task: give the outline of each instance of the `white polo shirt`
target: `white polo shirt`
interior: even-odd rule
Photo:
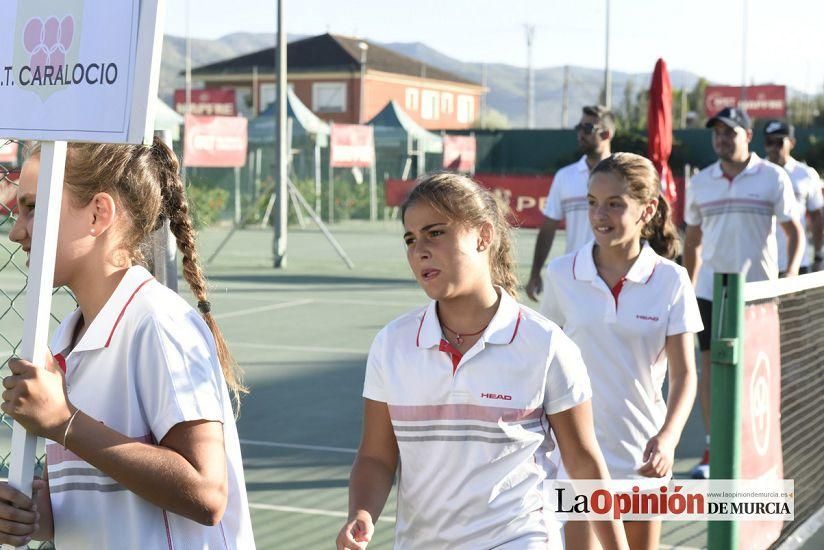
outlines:
[[[824,197],[822,197],[822,182],[818,173],[809,166],[790,157],[783,167],[790,177],[798,207],[797,218],[802,225],[804,238],[800,242],[802,259],[800,266],[805,267],[811,265],[810,256],[807,252],[806,225],[806,212],[813,212],[824,207]],[[784,272],[788,268],[787,240],[784,231],[778,228],[776,232],[778,251],[778,259],[779,271]]]
[[[550,264],[548,294],[549,315],[580,348],[588,371],[593,393],[592,403],[596,435],[612,478],[643,478],[637,471],[643,464],[643,452],[649,439],[660,431],[666,416],[666,403],[662,394],[662,387],[667,371],[666,338],[671,335],[699,332],[703,328],[694,292],[685,268],[657,255],[647,243],[622,282],[611,290],[598,274],[592,255],[594,240],[577,252],[555,259]]]
[[[552,182],[543,213],[546,217],[559,221],[565,220],[566,225],[566,253],[576,251],[589,241],[593,236],[588,216],[588,205],[587,196],[590,171],[584,154],[578,162],[566,166],[557,171]]]
[[[520,305],[501,288],[500,306],[478,342],[454,363],[449,344],[443,338],[434,301],[389,323],[376,337],[369,352],[363,396],[372,400],[387,403],[400,453],[400,462],[395,549],[441,548],[473,550],[496,548],[515,550],[546,548],[552,529],[544,519],[542,480],[555,477],[558,462],[549,456],[555,447],[546,415],[564,411],[590,399],[591,391],[579,350],[559,328],[535,312]]]
[[[780,222],[790,221],[796,214],[796,203],[789,177],[783,169],[751,153],[747,167],[731,181],[725,177],[718,161],[695,175],[686,190],[685,217],[686,224],[700,226],[703,232],[701,257],[702,261],[696,285],[696,293],[699,298],[713,300],[713,273],[741,273],[749,259],[751,264],[746,276],[747,281],[773,280],[778,276],[776,233],[776,219]]]
[[[182,422],[204,419],[223,423],[229,492],[226,510],[218,526],[209,527],[164,510],[144,500],[54,441],[46,441],[47,466],[57,548],[84,550],[90,548],[147,549],[246,549],[255,548],[246,494],[239,442],[231,403],[211,332],[199,314],[176,294],[157,282],[143,267],[130,267],[115,291],[72,351],[64,356],[81,315],[78,308],[59,325],[50,347],[65,370],[69,400],[86,414],[134,440],[151,443],[160,442],[171,428]]]

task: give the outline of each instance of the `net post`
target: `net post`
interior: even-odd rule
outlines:
[[[711,356],[711,419],[710,474],[712,479],[739,479],[741,471],[741,444],[743,371],[742,367],[744,323],[744,275],[737,274],[714,274]],[[738,548],[738,523],[730,521],[710,521],[708,527],[708,550]]]

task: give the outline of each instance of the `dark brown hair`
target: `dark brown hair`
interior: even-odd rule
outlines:
[[[161,139],[155,137],[152,145],[92,144],[73,143],[68,145],[64,182],[64,186],[75,203],[82,206],[89,203],[97,193],[108,193],[126,214],[127,227],[123,228],[120,248],[135,264],[145,264],[143,253],[151,235],[168,219],[182,256],[183,274],[198,302],[208,302],[207,282],[200,264],[196,247],[196,234],[190,215],[184,185],[179,175],[179,164],[175,155]],[[228,349],[226,342],[211,312],[204,308],[202,315],[215,340],[220,364],[237,409],[240,394],[248,391],[242,383],[241,371]],[[39,148],[35,147],[30,156],[39,157]]]
[[[641,237],[646,240],[657,254],[669,259],[675,258],[679,252],[679,241],[676,230],[671,219],[670,206],[660,191],[660,177],[652,162],[646,158],[632,153],[615,153],[598,163],[592,171],[592,175],[600,172],[614,174],[625,183],[629,195],[634,199],[644,204],[653,199],[657,200],[657,208],[654,215],[642,230]]]
[[[582,114],[596,117],[602,127],[609,131],[611,136],[614,137],[616,126],[614,114],[606,107],[602,105],[592,105],[582,107]]]
[[[424,202],[453,221],[472,227],[478,227],[485,223],[490,223],[494,229],[494,239],[490,246],[490,269],[493,283],[502,287],[513,297],[517,296],[517,280],[512,252],[511,226],[508,221],[509,206],[496,195],[478,184],[468,177],[450,172],[440,172],[423,177],[412,191],[401,207],[401,218],[403,219],[408,208],[419,201]]]

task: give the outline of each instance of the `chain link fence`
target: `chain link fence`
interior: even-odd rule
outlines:
[[[25,311],[25,293],[27,281],[27,256],[20,246],[8,238],[17,216],[17,197],[19,170],[25,154],[25,144],[16,141],[0,139],[0,361],[0,377],[8,375],[8,359],[17,355],[22,342],[23,322]],[[62,318],[77,307],[77,301],[67,288],[54,289],[50,328],[50,333],[56,328]],[[0,476],[7,478],[11,453],[12,419],[0,412]],[[40,474],[44,466],[45,457],[41,440],[38,446],[36,473]],[[53,548],[51,543],[32,543],[30,547],[45,550]]]

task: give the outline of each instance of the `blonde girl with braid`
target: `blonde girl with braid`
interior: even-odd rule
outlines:
[[[198,261],[194,232],[175,154],[157,138],[151,146],[70,144],[67,156],[53,286],[67,286],[76,296],[79,307],[58,326],[51,343],[52,359],[45,369],[15,358],[9,362],[11,374],[3,379],[2,411],[32,433],[47,439],[45,478],[35,480],[32,500],[6,484],[0,484],[0,542],[18,546],[34,540],[51,540],[61,549],[111,548],[126,549],[199,548],[254,549],[235,415],[239,395],[245,391],[236,365],[212,316],[205,279]],[[183,257],[183,273],[198,303],[199,312],[154,279],[144,267],[143,248],[150,235],[168,218]],[[22,168],[18,194],[19,214],[9,238],[30,252],[40,156],[36,149]]]
[[[416,280],[432,301],[390,323],[376,335],[367,362],[364,389],[364,422],[361,443],[349,478],[349,517],[337,535],[337,550],[366,548],[397,473],[398,489],[394,544],[396,550],[424,548],[534,550],[561,547],[560,527],[547,522],[542,483],[556,474],[556,443],[572,476],[594,480],[608,474],[592,427],[589,380],[579,351],[558,327],[516,301],[516,281],[507,209],[495,196],[465,176],[443,173],[427,177],[417,185],[401,208],[407,259]],[[605,549],[627,548],[621,522],[598,522],[597,533]]]

